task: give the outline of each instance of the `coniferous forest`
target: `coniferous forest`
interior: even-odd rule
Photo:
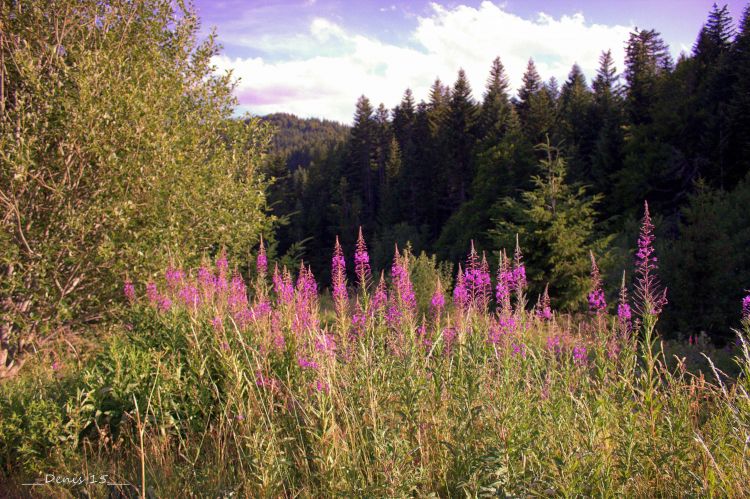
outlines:
[[[490,254],[513,246],[517,232],[529,258],[530,284],[534,297],[549,283],[553,304],[571,312],[585,308],[589,249],[602,254],[604,268],[613,272],[608,282],[619,283],[618,272],[631,257],[627,250],[635,242],[639,212],[645,199],[657,214],[664,278],[672,296],[664,314],[665,330],[685,337],[704,331],[719,342],[732,337],[730,327],[750,274],[750,219],[745,215],[750,197],[750,20],[747,12],[735,23],[726,7],[713,6],[690,52],[675,60],[656,29],[636,29],[627,41],[625,67],[616,68],[609,47],[603,47],[596,75],[589,81],[575,64],[564,82],[544,78],[530,58],[518,92],[509,85],[500,54],[490,65],[485,88],[471,89],[463,70],[434,82],[427,102],[418,102],[407,88],[400,103],[391,109],[360,96],[348,135],[333,123],[293,122],[274,115],[266,119],[280,128],[283,137],[300,133],[303,137],[279,144],[271,170],[279,180],[270,190],[274,213],[289,220],[278,232],[280,252],[288,250],[310,262],[317,275],[328,276],[327,250],[336,235],[351,248],[360,226],[372,242],[376,267],[385,268],[396,243],[456,264],[472,241]]]
[[[286,113],[241,115],[242,92],[232,73],[220,71],[222,33],[203,30],[195,6],[174,0],[2,0],[0,7],[0,497],[107,498],[204,497],[748,497],[750,469],[750,38],[750,5],[734,20],[726,6],[712,6],[691,50],[676,60],[658,30],[634,29],[626,41],[624,67],[615,67],[612,54],[623,47],[602,47],[597,73],[586,76],[576,64],[562,83],[541,73],[530,58],[520,88],[512,88],[501,53],[489,65],[484,88],[472,88],[464,71],[435,80],[425,101],[407,88],[394,108],[359,97],[350,124]],[[321,13],[341,2],[280,2],[204,4],[204,11],[230,8],[230,24],[274,8],[298,22],[288,5]],[[281,88],[270,76],[269,96],[251,95],[253,103],[308,96],[309,89]],[[366,14],[398,15],[395,7],[349,3]]]

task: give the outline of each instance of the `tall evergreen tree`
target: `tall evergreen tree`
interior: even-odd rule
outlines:
[[[570,160],[570,176],[575,181],[587,181],[591,178],[590,157],[593,146],[595,131],[589,122],[593,99],[580,66],[574,64],[565,83],[562,88],[560,98],[560,132],[566,153]]]
[[[448,143],[450,147],[451,170],[450,175],[455,190],[452,197],[454,209],[467,200],[467,188],[471,183],[474,174],[472,153],[476,142],[476,124],[478,109],[471,95],[471,88],[465,74],[464,70],[460,69],[450,96],[448,120]]]
[[[363,95],[358,100],[356,108],[349,146],[349,154],[348,165],[344,172],[347,179],[346,185],[339,188],[342,201],[348,200],[347,196],[359,197],[363,206],[363,214],[366,221],[374,220],[375,209],[375,186],[373,170],[377,163],[378,130],[384,123],[378,123],[373,115],[373,109],[368,98]]]
[[[600,235],[596,221],[597,213],[594,206],[602,199],[600,195],[588,196],[585,187],[566,183],[566,164],[557,149],[547,143],[539,146],[544,158],[541,162],[541,174],[533,177],[533,190],[523,192],[521,202],[506,197],[499,208],[506,216],[496,220],[496,226],[490,233],[497,247],[511,247],[517,233],[524,248],[528,274],[533,293],[541,294],[546,283],[550,283],[550,294],[560,307],[572,310],[580,308],[585,302],[588,289],[588,277],[590,266],[589,251],[604,257],[599,261],[606,261],[606,253],[612,237]]]
[[[624,75],[628,86],[628,107],[631,123],[636,124],[651,122],[651,109],[657,97],[659,77],[668,72],[672,66],[672,62],[668,47],[662,39],[660,34],[654,30],[641,30],[637,29],[630,34],[626,49],[625,71]]]

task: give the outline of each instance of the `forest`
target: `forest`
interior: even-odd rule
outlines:
[[[352,247],[360,225],[373,244],[374,263],[379,269],[387,266],[394,243],[437,256],[438,260],[457,263],[472,240],[496,262],[499,249],[512,247],[517,233],[527,253],[532,293],[539,294],[549,282],[553,304],[574,312],[585,304],[589,249],[600,252],[610,283],[619,283],[619,269],[631,258],[626,249],[635,242],[637,213],[645,199],[657,214],[665,282],[672,292],[664,317],[668,334],[686,338],[703,331],[719,342],[732,337],[730,327],[744,289],[750,281],[750,220],[745,213],[750,197],[750,21],[746,12],[735,26],[726,6],[714,5],[690,52],[674,60],[659,33],[652,29],[635,30],[627,41],[625,68],[615,68],[611,51],[620,47],[602,47],[599,69],[590,82],[575,64],[564,82],[543,79],[530,58],[519,92],[510,87],[500,55],[490,66],[485,88],[473,90],[462,70],[451,85],[436,79],[427,102],[416,102],[409,88],[394,109],[374,104],[364,95],[357,101],[352,126],[346,131],[334,123],[269,116],[265,118],[280,130],[268,171],[278,179],[269,192],[273,213],[288,222],[277,230],[278,248],[310,262],[317,275],[328,276],[326,253],[335,235]]]

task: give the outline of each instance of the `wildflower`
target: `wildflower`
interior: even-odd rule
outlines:
[[[244,421],[245,417],[243,414],[237,414],[235,417],[236,420],[239,421]]]
[[[61,369],[62,365],[59,361],[55,360],[52,364],[53,365],[51,367],[53,371],[58,371]]]
[[[514,356],[520,356],[525,359],[526,357],[526,348],[525,344],[521,343],[522,344],[515,344],[515,342],[512,346],[512,352]]]
[[[443,293],[442,285],[439,277],[438,277],[435,290],[431,298],[430,306],[432,311],[435,316],[439,315],[442,311],[445,305],[445,297]]]
[[[510,336],[515,333],[517,324],[515,318],[511,315],[502,315],[499,319],[490,326],[488,333],[488,342],[494,345],[500,342],[501,338]]]
[[[149,282],[146,287],[146,294],[150,304],[153,305],[157,305],[159,301],[159,295],[156,284],[153,282]]]
[[[327,334],[322,334],[316,339],[315,344],[315,348],[319,353],[327,355],[334,355],[336,350],[336,346],[335,341],[333,335]]]
[[[244,281],[241,275],[235,274],[232,278],[230,285],[229,295],[227,299],[227,303],[232,310],[237,310],[246,306],[248,302],[246,288]]]
[[[230,349],[230,347],[228,343],[226,342],[222,342],[221,345],[221,349],[224,351],[229,351]]]
[[[279,272],[278,264],[276,264],[272,279],[278,303],[283,305],[291,303],[294,295],[294,291],[291,280],[291,276],[286,268],[283,269],[283,273]]]
[[[366,324],[366,316],[358,302],[355,307],[355,310],[351,320],[351,328],[352,336],[357,337],[363,334],[365,330]]]
[[[536,313],[537,317],[543,320],[550,320],[552,317],[549,294],[548,291],[548,284],[547,284],[542,295],[538,304]]]
[[[345,312],[348,300],[346,281],[346,272],[345,261],[342,249],[337,236],[332,261],[332,279],[333,291],[332,291],[336,312],[339,317],[343,316]]]
[[[363,235],[361,225],[360,228],[354,258],[355,266],[355,270],[360,286],[365,287],[371,275],[371,271],[368,251]]]
[[[516,236],[516,246],[514,254],[513,274],[514,288],[517,293],[521,295],[527,284],[525,266],[523,263],[523,256],[520,247],[518,233]]]
[[[329,393],[330,388],[328,383],[322,380],[316,380],[315,387],[315,389],[319,392],[325,393]]]
[[[637,294],[641,301],[641,314],[658,316],[667,302],[667,288],[662,289],[656,274],[658,267],[653,245],[654,239],[653,228],[647,202],[644,202],[644,215],[638,241],[638,249],[636,255]]]
[[[585,364],[588,358],[587,351],[586,347],[582,346],[575,346],[573,350],[573,356],[574,362],[580,365]]]
[[[372,300],[371,305],[373,312],[377,312],[384,307],[388,300],[385,281],[383,272],[381,270],[381,274],[378,286]]]
[[[408,259],[407,255],[401,256],[396,245],[394,259],[391,270],[392,279],[395,293],[394,293],[399,309],[402,314],[413,314],[416,310],[416,298],[408,269]]]
[[[135,288],[132,282],[129,279],[125,281],[123,289],[126,298],[131,304],[136,300]]]
[[[508,259],[503,250],[503,252],[500,257],[500,263],[498,269],[496,291],[495,295],[498,307],[506,314],[510,312],[511,307],[510,302],[510,294],[514,284],[514,276],[509,266]]]
[[[548,350],[555,351],[553,352],[559,353],[561,349],[561,339],[559,335],[552,335],[547,337],[546,345]]]
[[[197,308],[201,300],[198,289],[194,286],[188,285],[181,289],[178,295],[185,305],[190,307]]]
[[[201,289],[206,297],[210,297],[214,294],[215,290],[215,278],[212,272],[206,267],[202,266],[198,271],[198,281],[200,285]]]
[[[172,307],[172,303],[171,299],[165,296],[162,296],[158,298],[158,307],[160,311],[165,312],[169,311]]]
[[[468,304],[469,300],[469,295],[465,283],[465,277],[462,271],[461,264],[459,263],[457,279],[456,285],[454,289],[453,298],[455,306],[461,310],[465,310]]]
[[[184,274],[182,270],[171,267],[168,267],[165,273],[166,280],[169,288],[174,290],[178,288],[184,278]]]
[[[316,369],[318,368],[318,364],[312,360],[306,358],[301,356],[298,356],[298,365],[303,369]]]
[[[597,314],[603,313],[606,309],[607,306],[605,296],[602,287],[600,272],[595,259],[593,252],[590,252],[591,262],[591,291],[588,296],[589,306],[591,311]]]
[[[211,323],[214,330],[218,332],[222,330],[223,328],[222,318],[219,316],[217,316],[212,319]]]
[[[456,328],[448,327],[443,330],[443,355],[450,356],[452,352],[453,348],[455,342],[457,337],[457,333]]]
[[[225,275],[228,270],[228,262],[225,249],[222,250],[217,257],[216,262],[216,266],[217,270],[220,275],[224,273]]]
[[[744,320],[750,321],[750,293],[743,298],[742,303],[742,316]]]
[[[257,271],[260,276],[265,276],[267,272],[268,264],[266,252],[264,247],[262,235],[260,237],[260,245],[258,254],[256,258],[256,267]]]
[[[631,329],[632,312],[628,301],[628,297],[626,285],[625,272],[623,271],[622,283],[621,286],[617,311],[620,324],[624,327],[627,332]]]

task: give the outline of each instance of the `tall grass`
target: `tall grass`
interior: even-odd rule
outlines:
[[[372,277],[363,241],[355,254],[357,287],[347,288],[344,255],[338,245],[334,256],[334,304],[323,307],[311,269],[302,266],[294,283],[290,271],[276,268],[269,279],[265,254],[260,255],[249,291],[243,278],[231,273],[225,257],[192,272],[170,267],[162,283],[126,284],[125,293],[132,302],[130,318],[80,370],[67,366],[43,369],[2,386],[1,459],[9,493],[25,493],[24,480],[42,480],[45,474],[108,474],[117,487],[161,497],[210,496],[276,497],[383,496],[696,496],[747,496],[750,468],[750,354],[742,334],[736,360],[739,374],[731,380],[714,368],[711,379],[690,372],[680,357],[669,363],[656,333],[658,311],[651,304],[635,303],[639,316],[609,316],[598,281],[592,284],[592,312],[575,318],[551,311],[548,297],[528,308],[522,255],[502,259],[493,300],[487,264],[472,250],[449,300],[437,276],[431,300],[416,300],[410,271],[411,255],[396,252],[389,285]],[[55,497],[78,494],[81,487],[35,486],[33,493]],[[92,495],[104,495],[107,485],[85,485]],[[744,319],[745,336],[750,329],[750,319]]]

